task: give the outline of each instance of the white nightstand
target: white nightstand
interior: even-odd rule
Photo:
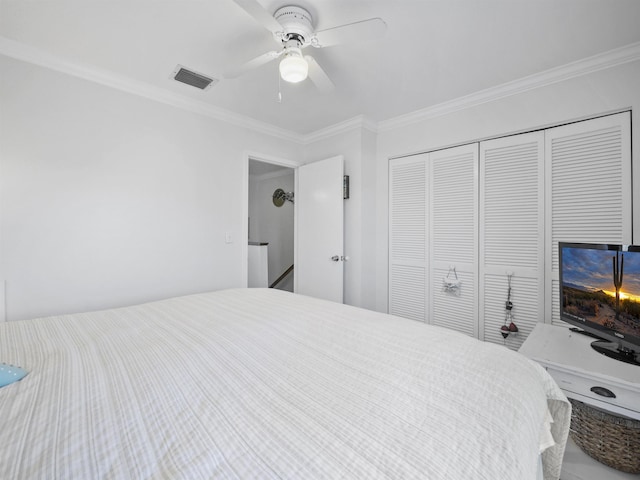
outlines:
[[[568,328],[539,323],[534,329],[520,348],[519,352],[543,365],[568,397],[613,413],[640,420],[640,366],[627,364],[607,357],[595,351],[590,345],[595,339],[582,334],[570,331]],[[623,473],[600,464],[586,455],[570,439],[564,459],[562,480],[582,480],[639,478],[638,476]],[[608,397],[597,394],[610,392],[616,397]]]

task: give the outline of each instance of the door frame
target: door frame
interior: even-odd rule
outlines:
[[[303,163],[287,159],[250,151],[243,153],[243,159],[242,166],[243,170],[242,174],[243,182],[242,202],[241,257],[241,286],[248,287],[248,236],[249,182],[249,160],[252,160],[294,169],[294,184],[297,184],[297,177],[298,173],[297,169]],[[295,229],[295,215],[294,217],[294,231]]]

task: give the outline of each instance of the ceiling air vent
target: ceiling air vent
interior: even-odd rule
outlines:
[[[174,71],[172,76],[175,80],[197,88],[202,90],[206,90],[217,83],[218,83],[219,79],[211,78],[187,69],[185,67],[178,65]]]

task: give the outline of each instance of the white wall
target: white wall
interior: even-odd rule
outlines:
[[[235,126],[40,67],[0,56],[0,209],[1,278],[6,279],[6,311],[9,320],[129,304],[169,296],[243,284],[246,223],[242,202],[229,201],[245,192],[247,151],[284,159],[302,158],[307,163],[340,154],[345,157],[345,172],[351,178],[351,198],[345,202],[345,254],[351,258],[345,266],[345,303],[387,311],[388,158],[547,126],[624,109],[633,108],[633,143],[639,146],[640,62],[622,65],[397,128],[383,127],[376,133],[365,127],[352,128],[302,145]],[[634,241],[640,244],[640,174],[634,182]],[[633,149],[634,172],[640,172],[640,149]],[[225,232],[231,232],[233,243],[225,244]]]
[[[582,76],[487,103],[397,128],[383,129],[378,132],[376,175],[377,201],[376,205],[377,243],[373,260],[377,264],[376,310],[387,311],[388,243],[388,162],[389,158],[451,146],[477,140],[530,130],[625,109],[632,108],[632,142],[634,146],[640,145],[640,87],[640,62],[635,62]],[[633,186],[634,202],[634,243],[640,243],[640,173],[640,149],[633,148],[632,168],[635,173]]]
[[[376,175],[375,169],[377,152],[376,147],[377,135],[369,130],[364,130],[362,137],[362,150],[361,187],[360,194],[362,198],[361,221],[361,245],[360,249],[362,260],[360,273],[361,283],[360,287],[361,293],[360,306],[370,309],[375,310],[377,305],[376,279],[378,274],[376,257],[377,253],[376,249],[378,235],[386,232],[377,232],[376,213],[377,204]]]
[[[249,241],[268,242],[268,284],[272,284],[294,261],[294,204],[288,201],[280,207],[276,207],[272,201],[272,195],[277,188],[281,188],[286,192],[294,192],[294,169],[287,169],[281,172],[258,176],[250,175],[249,209],[250,225]],[[290,277],[286,286],[281,284],[278,288],[292,291],[293,283]]]
[[[0,135],[1,255],[2,277],[6,282],[6,311],[8,320],[126,305],[175,295],[243,285],[243,251],[246,213],[242,212],[241,196],[246,190],[244,173],[247,149],[287,159],[301,156],[298,145],[40,67],[0,56]],[[233,243],[225,244],[225,232],[231,233]]]

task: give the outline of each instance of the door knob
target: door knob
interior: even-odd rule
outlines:
[[[340,260],[340,256],[336,255],[335,255],[331,257],[331,260],[335,262],[341,261]]]

